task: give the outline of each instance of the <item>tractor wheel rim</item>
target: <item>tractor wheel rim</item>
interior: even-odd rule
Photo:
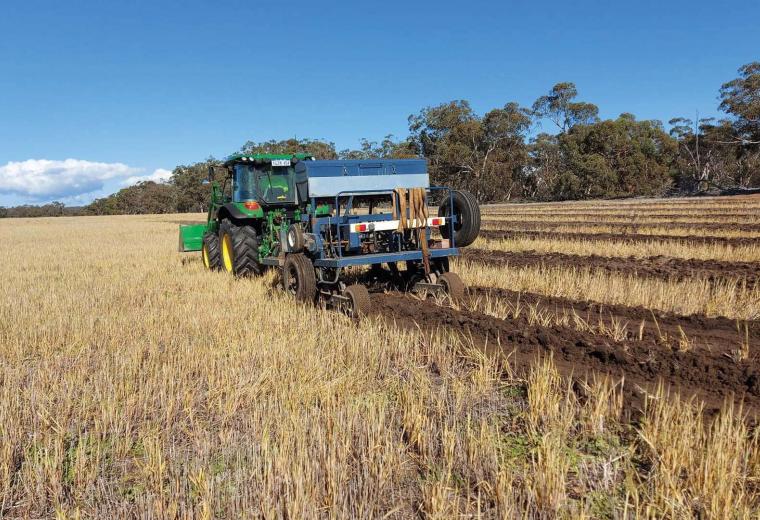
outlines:
[[[456,220],[456,224],[455,222],[454,227],[455,231],[460,231],[463,225],[463,221],[461,212],[455,212]]]
[[[232,252],[231,239],[229,235],[225,234],[222,241],[222,254],[224,266],[226,271],[231,272],[233,271]]]
[[[206,245],[204,244],[202,248],[202,255],[203,263],[206,268],[210,268],[210,264],[208,252]]]

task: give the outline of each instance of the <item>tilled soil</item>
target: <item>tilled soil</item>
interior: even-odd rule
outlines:
[[[725,351],[730,351],[737,348],[744,342],[749,342],[750,356],[760,359],[760,319],[743,322],[723,317],[709,317],[698,314],[683,316],[637,306],[612,305],[503,289],[486,287],[470,287],[468,291],[472,298],[494,298],[515,305],[519,304],[558,314],[565,312],[574,312],[590,324],[598,324],[600,320],[609,328],[615,322],[626,325],[627,339],[653,341],[674,349],[680,348],[679,344],[685,338],[692,348],[712,350],[716,348]]]
[[[408,295],[398,293],[372,294],[374,312],[403,326],[431,331],[446,327],[454,330],[491,352],[508,358],[511,369],[519,374],[526,374],[532,364],[540,357],[552,354],[558,370],[565,376],[584,379],[594,373],[625,379],[624,392],[626,416],[637,417],[642,407],[644,394],[654,391],[660,381],[686,398],[693,396],[703,401],[708,413],[716,412],[727,397],[742,400],[754,416],[760,409],[760,364],[755,350],[746,361],[738,362],[731,358],[731,346],[694,347],[686,351],[676,350],[648,336],[640,340],[615,341],[605,336],[577,330],[571,327],[531,325],[525,313],[511,319],[500,319],[480,313],[440,306]]]
[[[488,204],[481,206],[485,211],[544,211],[548,212],[561,211],[611,211],[609,210],[640,212],[645,211],[660,211],[664,212],[682,210],[686,211],[703,210],[707,212],[734,212],[757,211],[760,207],[760,201],[756,194],[742,200],[733,199],[729,202],[721,202],[715,199],[693,199],[677,201],[673,200],[663,200],[646,202],[640,201],[604,201],[598,200],[579,203],[574,201],[562,202],[534,202],[529,204],[501,203]]]
[[[696,224],[661,222],[645,223],[610,221],[596,221],[592,222],[578,221],[530,221],[526,222],[488,218],[485,214],[482,221],[491,224],[498,224],[500,228],[522,230],[537,230],[560,227],[611,228],[619,229],[619,233],[638,233],[641,228],[657,228],[690,231],[722,231],[745,232],[760,232],[760,224],[730,224],[712,223]]]
[[[651,234],[605,233],[582,233],[533,230],[495,230],[481,229],[480,236],[487,239],[528,239],[567,240],[578,241],[582,240],[591,241],[616,241],[636,243],[658,241],[665,241],[698,244],[712,244],[730,246],[760,246],[760,238],[736,237],[690,236],[660,235]]]
[[[673,212],[659,213],[649,213],[645,211],[638,212],[630,211],[608,211],[603,210],[598,212],[582,211],[553,211],[549,212],[543,211],[534,213],[537,217],[556,216],[563,216],[579,218],[585,218],[597,220],[607,218],[627,218],[635,220],[638,218],[647,219],[683,219],[696,218],[705,219],[709,218],[757,220],[760,219],[760,211],[755,211],[740,213],[713,213],[693,211],[692,213],[687,213],[682,210],[677,210]],[[504,212],[483,210],[482,215],[487,216],[502,217],[519,216],[523,217],[530,213],[522,211]]]
[[[573,255],[553,252],[541,253],[534,251],[515,252],[470,248],[462,249],[462,258],[477,263],[515,268],[536,266],[589,268],[606,272],[670,280],[682,280],[694,277],[706,278],[711,282],[731,280],[745,281],[748,287],[754,287],[760,276],[760,263],[746,262],[732,262],[711,260],[685,259],[663,256],[655,256],[642,258],[630,257],[607,257],[596,255]]]

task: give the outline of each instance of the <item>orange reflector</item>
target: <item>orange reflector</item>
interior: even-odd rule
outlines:
[[[260,205],[255,201],[247,201],[243,203],[244,207],[248,209],[249,210],[256,210],[260,209]]]
[[[435,218],[431,219],[431,225],[434,226],[439,226],[443,224],[443,219],[441,218]]]

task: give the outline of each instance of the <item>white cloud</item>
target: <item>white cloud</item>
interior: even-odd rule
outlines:
[[[123,184],[124,186],[128,186],[136,184],[139,182],[148,181],[152,181],[158,183],[163,183],[168,181],[171,177],[172,171],[160,168],[155,170],[152,174],[143,176],[131,176],[124,181]]]
[[[121,163],[107,163],[73,159],[67,159],[62,161],[41,159],[30,159],[22,162],[10,162],[0,168],[0,194],[20,196],[35,200],[47,200],[72,197],[89,193],[102,189],[107,181],[131,176],[140,173],[140,169],[131,167]]]

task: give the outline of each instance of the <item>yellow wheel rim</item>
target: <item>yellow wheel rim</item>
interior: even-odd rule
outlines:
[[[210,262],[206,245],[204,244],[202,247],[202,258],[205,268],[210,269]]]
[[[232,243],[231,238],[229,234],[224,234],[222,240],[222,258],[224,267],[227,272],[233,272],[233,256]]]

